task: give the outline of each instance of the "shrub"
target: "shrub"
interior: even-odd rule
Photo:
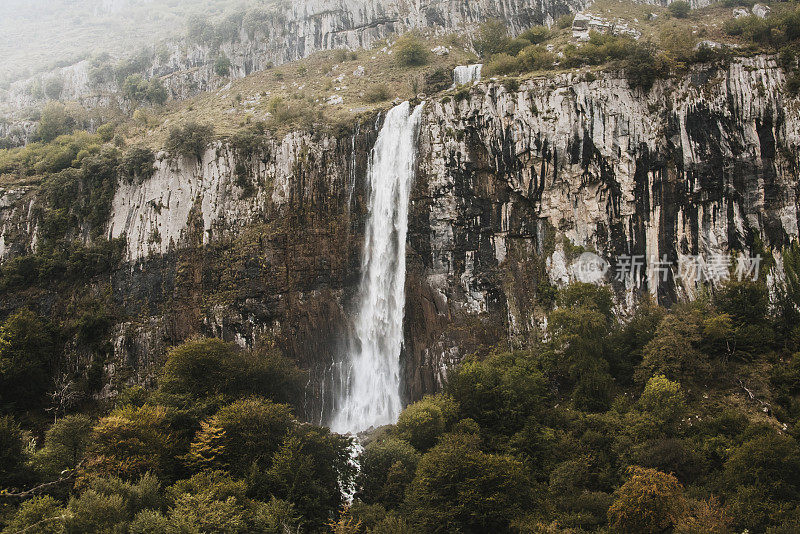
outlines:
[[[487,58],[493,55],[506,52],[510,43],[507,27],[502,21],[498,20],[488,21],[481,25],[473,42],[473,46],[478,54],[482,57]]]
[[[24,444],[22,432],[19,426],[11,416],[0,416],[0,482],[4,486],[12,481],[23,464],[24,458],[23,454]]]
[[[391,92],[389,88],[386,84],[376,84],[369,87],[364,94],[364,100],[368,103],[374,103],[383,102],[391,99]]]
[[[674,17],[679,18],[686,18],[689,14],[691,10],[691,6],[688,1],[682,0],[675,0],[668,5],[668,9],[670,14]]]
[[[292,503],[271,496],[269,501],[265,503],[258,503],[253,511],[253,516],[252,523],[254,528],[261,532],[269,534],[281,534],[285,532],[300,532],[299,526],[301,519]]]
[[[145,98],[148,102],[153,104],[160,105],[164,104],[168,97],[167,89],[159,78],[152,78],[148,81]]]
[[[455,400],[460,408],[460,417],[473,419],[483,431],[513,433],[521,428],[527,418],[537,413],[544,403],[547,396],[546,380],[530,356],[523,352],[497,353],[482,361],[466,361],[455,371],[448,376],[446,390]]]
[[[293,503],[296,507],[299,514],[309,522],[311,528],[320,528],[343,504],[343,490],[351,487],[354,475],[354,469],[350,461],[351,438],[332,433],[327,429],[305,425],[296,427],[294,431],[285,441],[274,457],[272,466],[266,474],[266,481],[264,489],[277,498]]]
[[[653,417],[662,429],[668,431],[677,429],[686,413],[686,405],[685,398],[679,383],[671,381],[660,375],[656,375],[648,381],[640,398],[637,403],[637,409]]]
[[[656,56],[653,50],[646,46],[635,46],[631,50],[625,63],[625,68],[626,74],[629,84],[632,88],[640,88],[645,91],[649,91],[657,79],[663,78],[669,74],[669,66],[660,56]]]
[[[194,122],[188,122],[180,126],[176,125],[171,127],[166,144],[166,148],[171,154],[186,157],[193,157],[200,160],[206,148],[213,139],[213,126],[201,124]]]
[[[522,68],[526,70],[534,70],[547,69],[553,66],[556,57],[551,53],[547,51],[543,46],[533,45],[522,50],[517,56]]]
[[[500,53],[492,56],[487,62],[484,68],[487,74],[491,76],[499,76],[513,74],[518,74],[522,69],[521,61],[517,58],[505,53]]]
[[[394,508],[402,502],[406,487],[412,481],[420,455],[412,446],[405,442],[400,440],[390,438],[377,440],[366,446],[359,459],[360,470],[357,479],[357,485],[359,489],[356,496],[367,504],[380,503],[390,508]]]
[[[215,60],[214,65],[214,71],[217,76],[225,77],[229,75],[231,70],[231,62],[229,58],[224,54],[220,54]]]
[[[105,143],[109,142],[113,139],[116,128],[113,123],[107,123],[102,125],[97,128],[97,133],[101,141]]]
[[[170,522],[162,513],[156,510],[141,510],[134,518],[130,524],[128,530],[129,534],[161,534],[170,531]]]
[[[154,174],[155,154],[151,148],[140,145],[136,145],[127,150],[121,159],[119,167],[121,174],[130,182],[148,180]]]
[[[266,467],[287,433],[293,425],[293,416],[287,406],[256,398],[248,398],[233,403],[220,409],[218,413],[203,425],[192,444],[186,462],[197,468],[218,468],[229,467],[234,474],[245,475],[253,465]]]
[[[13,516],[7,523],[3,533],[29,532],[39,534],[62,534],[64,531],[66,514],[59,502],[50,495],[34,497],[22,503]]]
[[[422,532],[508,532],[510,521],[535,505],[530,482],[522,463],[511,456],[488,454],[479,450],[473,436],[449,435],[422,457],[414,479],[407,491],[406,505],[411,519]]]
[[[66,524],[66,531],[70,534],[78,534],[90,532],[113,532],[114,527],[127,519],[127,510],[123,498],[118,495],[104,495],[89,489],[78,497],[72,497],[69,502]]]
[[[141,407],[127,406],[117,408],[97,423],[93,429],[92,439],[87,466],[88,471],[102,476],[107,475],[118,476],[125,480],[138,478],[149,472],[160,476],[169,469],[175,445],[173,436],[168,422],[165,408],[146,405]]]
[[[71,133],[77,125],[75,117],[68,112],[66,107],[62,104],[57,102],[48,102],[43,108],[37,129],[37,137],[45,142],[49,142],[53,140],[58,136]]]
[[[559,29],[564,29],[569,28],[573,25],[574,15],[572,14],[565,14],[557,19],[556,24]]]
[[[36,453],[35,462],[43,471],[51,475],[57,475],[66,469],[73,469],[79,464],[90,442],[90,435],[94,424],[88,416],[80,414],[66,416],[56,421],[45,433],[44,447]]]
[[[540,25],[538,26],[534,26],[526,30],[520,34],[521,38],[526,40],[533,44],[539,44],[545,41],[549,38],[550,34],[549,29],[545,26]]]
[[[168,354],[162,373],[159,389],[164,393],[177,396],[190,403],[198,400],[209,399],[231,400],[248,395],[262,395],[278,402],[295,401],[301,389],[303,375],[297,367],[281,355],[277,348],[268,346],[253,352],[243,351],[233,344],[216,339],[200,339],[187,342],[171,350]]]
[[[400,415],[396,428],[398,437],[409,442],[416,448],[424,451],[434,445],[439,436],[447,430],[457,417],[458,407],[451,397],[444,395],[428,396],[417,402],[408,406]]]
[[[54,334],[34,313],[26,309],[22,309],[7,318],[0,328],[0,402],[21,407],[34,406],[42,402],[43,396],[50,384],[51,369],[55,351]]]
[[[608,511],[608,520],[615,532],[635,534],[657,534],[672,528],[683,515],[686,505],[682,487],[674,476],[650,468],[630,467],[631,478],[616,492],[616,499]]]
[[[643,360],[641,364],[641,369],[637,372],[640,379],[645,379],[656,373],[662,374],[671,379],[699,379],[706,378],[710,371],[710,366],[706,357],[697,349],[701,340],[699,319],[693,312],[676,312],[665,316],[658,325],[654,337],[643,349]]]
[[[395,45],[396,62],[402,67],[421,66],[428,63],[430,54],[425,45],[420,39],[415,36],[410,34],[406,34],[399,39]]]

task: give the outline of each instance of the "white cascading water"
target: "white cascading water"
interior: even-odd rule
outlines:
[[[371,156],[367,172],[368,196],[368,213],[363,250],[359,308],[355,321],[348,359],[342,367],[341,390],[331,424],[331,430],[341,433],[352,433],[395,422],[401,410],[400,389],[400,356],[403,340],[403,325],[405,298],[405,261],[409,195],[414,176],[416,153],[416,139],[422,112],[422,103],[412,111],[409,103],[405,102],[388,111]]]
[[[454,72],[454,87],[465,84],[471,83],[475,83],[481,80],[482,64],[474,64],[470,65],[464,65],[455,67]]]

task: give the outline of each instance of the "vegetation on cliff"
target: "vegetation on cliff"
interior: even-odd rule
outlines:
[[[7,533],[32,528],[42,532],[279,532],[286,528],[303,532],[681,532],[790,532],[800,528],[800,448],[796,431],[800,410],[798,333],[795,294],[786,293],[777,310],[769,306],[764,282],[730,281],[713,295],[668,310],[645,303],[625,322],[614,316],[609,289],[578,283],[562,289],[549,316],[550,335],[513,350],[497,345],[485,359],[469,359],[451,371],[443,392],[407,406],[396,425],[379,429],[366,439],[356,472],[349,460],[351,440],[294,419],[292,412],[301,400],[303,374],[268,344],[253,353],[214,339],[192,340],[169,352],[155,390],[122,390],[108,409],[67,408],[49,426],[40,420],[31,426],[44,402],[59,334],[29,311],[7,319],[0,330],[0,377],[4,384],[40,384],[38,393],[16,394],[5,386],[0,426],[3,521]],[[797,266],[797,248],[786,252],[786,265]],[[342,494],[354,492],[355,499],[348,505]]]

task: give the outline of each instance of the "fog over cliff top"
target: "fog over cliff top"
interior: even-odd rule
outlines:
[[[277,0],[5,0],[0,18],[0,83],[7,82],[30,73],[72,63],[77,59],[98,53],[123,54],[139,47],[151,45],[164,38],[185,33],[186,21],[191,15],[202,15],[214,19],[223,17],[238,10],[275,4]]]

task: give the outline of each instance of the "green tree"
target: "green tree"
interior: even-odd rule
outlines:
[[[389,508],[396,508],[403,500],[406,487],[413,478],[420,456],[418,452],[409,444],[401,440],[389,438],[377,440],[367,445],[361,455],[359,462],[360,468],[357,480],[358,491],[356,496],[367,504],[379,503]]]
[[[231,62],[229,58],[224,54],[220,54],[216,59],[214,63],[214,70],[215,74],[222,77],[229,76],[231,68]]]
[[[633,467],[629,469],[631,476],[617,491],[615,500],[608,511],[609,523],[615,532],[635,534],[659,534],[673,528],[683,515],[686,507],[682,486],[674,476],[652,469]]]
[[[691,310],[683,312],[674,312],[667,315],[660,322],[653,338],[645,347],[643,353],[643,360],[638,375],[640,379],[644,379],[655,374],[662,374],[671,379],[699,379],[706,378],[710,371],[710,366],[705,356],[699,351],[698,346],[701,341],[701,327],[699,315]]]
[[[308,521],[312,528],[320,528],[343,504],[343,489],[352,488],[354,472],[350,459],[351,438],[334,434],[327,429],[305,425],[296,428],[286,439],[280,449],[274,456],[272,466],[266,474],[266,489],[269,494],[294,504],[299,514]]]
[[[99,475],[112,475],[119,476],[126,480],[134,479],[150,472],[160,476],[169,471],[174,452],[175,444],[165,407],[146,405],[139,407],[129,405],[114,409],[108,416],[100,419],[93,429],[90,449],[86,467],[89,472]]]
[[[123,498],[118,495],[105,495],[89,489],[77,497],[71,497],[67,508],[66,529],[67,534],[82,534],[92,532],[100,533],[113,532],[115,527],[128,519],[127,508]]]
[[[458,414],[458,404],[448,395],[438,395],[436,396],[427,396],[421,400],[406,407],[400,415],[396,427],[397,436],[401,439],[406,441],[418,450],[423,451],[428,449],[434,445],[439,436],[449,429],[456,419]]]
[[[59,136],[71,133],[77,127],[77,121],[68,111],[64,105],[58,102],[51,101],[45,104],[43,108],[37,129],[37,137],[46,143],[50,142]]]
[[[800,488],[797,483],[800,478],[800,448],[796,440],[788,436],[775,433],[769,433],[749,440],[733,451],[723,467],[723,477],[728,489],[746,486],[756,487],[763,491],[768,497],[777,501],[795,501],[800,495]]]
[[[233,344],[212,338],[191,340],[170,350],[163,368],[160,383],[160,390],[162,394],[180,399],[189,404],[194,404],[199,400],[211,401],[217,403],[251,395],[263,396],[277,402],[292,403],[299,401],[304,374],[272,344],[268,343],[253,351],[244,351]]]
[[[423,42],[414,35],[408,34],[401,37],[397,42],[395,46],[395,54],[396,60],[400,66],[404,67],[419,66],[427,64],[429,60],[429,52]]]
[[[201,159],[207,147],[213,139],[214,131],[212,126],[193,122],[188,122],[182,125],[171,126],[166,144],[166,149],[173,155],[179,155],[185,157],[193,157],[197,159]]]
[[[548,396],[547,382],[531,353],[519,351],[495,354],[483,361],[466,361],[447,378],[446,390],[458,403],[462,417],[471,419],[478,423],[481,429],[491,432],[503,432],[512,433],[521,428],[528,417],[539,412]]]
[[[461,434],[447,436],[421,458],[414,480],[408,488],[405,509],[408,516],[422,532],[458,532],[471,533],[508,531],[511,520],[533,507],[534,502],[531,484],[522,463],[510,456],[487,454],[478,449],[475,437]]]
[[[219,468],[227,466],[234,474],[245,475],[254,463],[262,469],[267,467],[273,456],[294,424],[293,417],[289,407],[258,398],[248,398],[239,400],[222,408],[218,412],[198,433],[191,447],[189,457],[194,463]]]
[[[48,495],[34,497],[29,500],[22,502],[2,532],[8,534],[24,532],[35,534],[60,534],[64,533],[66,515],[65,511],[53,497]]]
[[[0,403],[23,407],[34,406],[42,402],[43,396],[50,385],[51,370],[56,354],[55,337],[48,325],[44,324],[34,313],[26,309],[21,309],[7,318],[0,328]]]
[[[483,58],[487,58],[495,54],[498,54],[506,51],[510,42],[506,25],[501,20],[492,20],[482,24],[474,41],[473,46],[478,54]]]
[[[14,481],[23,465],[24,459],[23,451],[24,447],[24,442],[21,428],[11,416],[0,416],[0,488]]]
[[[659,426],[664,429],[677,430],[685,416],[687,408],[685,398],[679,383],[671,381],[662,375],[657,375],[649,379],[636,405],[637,409],[653,417]]]
[[[91,418],[82,414],[66,415],[54,423],[45,433],[44,447],[36,453],[35,463],[42,471],[51,475],[55,475],[66,469],[73,469],[80,463],[90,443],[90,438],[93,426]]]

